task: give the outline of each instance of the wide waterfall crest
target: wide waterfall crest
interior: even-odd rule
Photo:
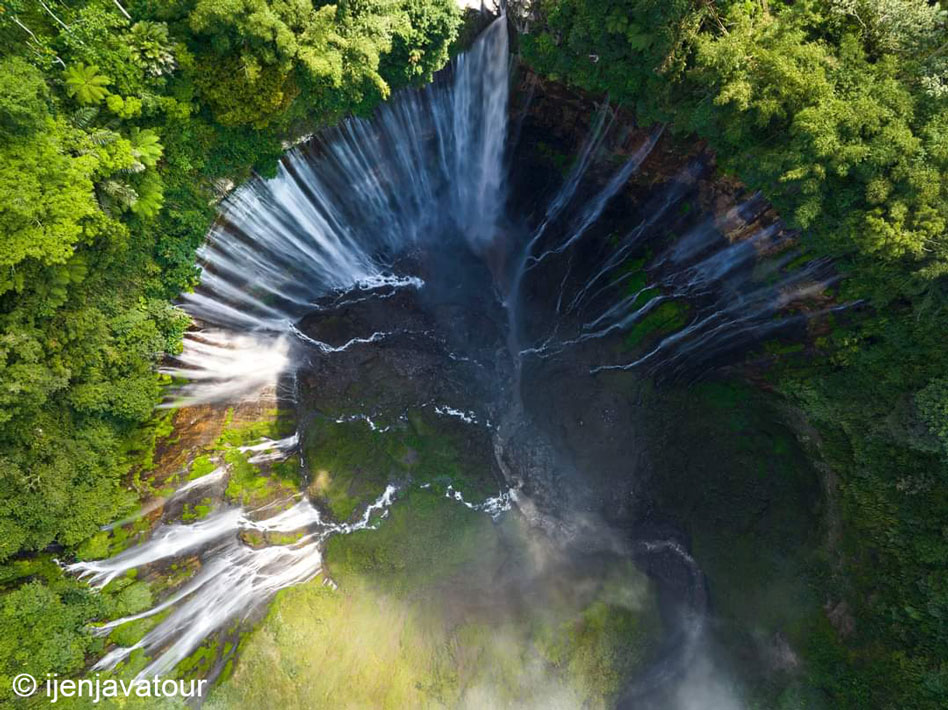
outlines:
[[[417,277],[394,274],[394,260],[414,246],[448,231],[461,233],[475,252],[483,252],[491,243],[504,208],[509,65],[508,36],[505,18],[496,19],[483,33],[469,51],[459,56],[451,69],[423,89],[398,93],[369,119],[351,118],[291,151],[281,161],[274,179],[254,179],[230,196],[199,255],[202,271],[199,287],[182,297],[182,307],[203,328],[186,336],[183,353],[164,372],[190,381],[169,405],[234,400],[272,386],[289,365],[296,320],[318,308],[317,302],[333,294],[346,298],[356,291],[385,292],[422,285]]]

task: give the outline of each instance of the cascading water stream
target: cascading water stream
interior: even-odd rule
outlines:
[[[96,629],[96,634],[105,635],[118,626],[172,609],[170,614],[133,646],[116,648],[97,662],[95,670],[110,669],[139,648],[159,653],[138,677],[162,676],[168,673],[209,635],[234,619],[244,617],[282,588],[312,579],[322,568],[321,546],[333,534],[345,534],[372,527],[377,513],[383,517],[394,499],[395,488],[390,485],[375,502],[368,506],[359,520],[351,524],[327,523],[309,501],[303,500],[268,518],[255,519],[239,508],[221,511],[201,521],[186,525],[170,525],[159,528],[147,542],[104,561],[74,564],[69,568],[99,588],[129,570],[201,550],[206,561],[197,573],[177,592],[162,603],[142,613],[114,620]],[[307,532],[294,544],[252,548],[242,543],[237,535],[244,530],[274,533]]]
[[[460,233],[477,254],[491,244],[504,204],[504,146],[506,140],[509,54],[506,25],[501,18],[489,26],[468,53],[462,54],[447,75],[418,91],[400,93],[380,108],[372,120],[352,118],[286,154],[273,180],[255,180],[233,194],[222,208],[222,215],[199,254],[203,270],[200,287],[183,297],[183,307],[203,329],[186,337],[184,351],[166,372],[190,381],[172,404],[227,401],[272,385],[291,364],[290,350],[299,344],[300,333],[293,325],[304,315],[317,309],[321,299],[380,296],[402,288],[419,289],[424,282],[413,274],[394,274],[394,262],[408,251],[445,233]],[[368,332],[362,343],[374,342]]]
[[[461,264],[473,255],[486,261],[501,251],[506,265],[486,287],[502,293],[506,311],[509,376],[493,421],[445,404],[431,403],[436,413],[490,429],[499,463],[526,416],[521,396],[521,370],[529,356],[553,357],[571,347],[626,331],[666,299],[706,299],[688,324],[627,363],[598,365],[594,371],[691,358],[696,349],[722,348],[751,326],[764,328],[768,318],[828,278],[820,265],[784,274],[770,283],[750,285],[736,275],[759,258],[759,244],[775,241],[778,225],[729,243],[721,232],[752,223],[763,208],[758,197],[721,219],[701,224],[665,248],[645,268],[649,281],[629,295],[620,291],[630,277],[621,270],[681,198],[687,178],[669,185],[651,210],[603,258],[590,262],[585,252],[605,212],[652,153],[663,131],[637,132],[623,151],[625,161],[602,180],[589,177],[608,149],[618,117],[607,108],[600,113],[574,165],[541,214],[522,232],[511,228],[508,194],[509,54],[506,19],[501,17],[437,80],[423,89],[397,94],[369,120],[352,118],[288,152],[271,180],[255,179],[229,197],[199,256],[203,274],[198,288],[181,299],[196,328],[185,336],[183,352],[162,371],[187,381],[164,406],[240,401],[272,390],[306,358],[333,358],[405,336],[436,337],[395,324],[332,343],[306,331],[302,320],[327,312],[430,290],[425,253],[447,254]],[[77,563],[68,568],[99,586],[140,567],[196,555],[201,566],[176,592],[150,610],[99,626],[102,635],[126,622],[168,612],[134,647],[112,649],[95,668],[110,669],[140,647],[153,659],[141,675],[167,674],[209,635],[248,615],[280,589],[314,578],[322,569],[321,548],[329,537],[372,527],[396,501],[391,485],[352,522],[328,522],[307,499],[292,498],[262,509],[224,508],[197,522],[161,525],[146,541],[107,560]],[[536,341],[523,325],[526,283],[551,269],[556,275],[547,332]],[[661,540],[641,543],[637,554],[670,556],[686,569],[688,583],[700,588],[700,571],[683,547]],[[271,464],[294,453],[299,437],[244,446],[251,463]],[[467,507],[493,515],[529,501],[515,490],[476,504],[449,487],[448,496]],[[220,483],[232,473],[223,460],[211,472],[180,487],[171,499]],[[300,534],[292,544],[249,547],[239,536],[244,531]],[[701,628],[700,617],[680,642],[690,648]],[[359,412],[344,421],[361,420],[381,434],[368,412]],[[477,360],[473,353],[446,352],[451,361]]]

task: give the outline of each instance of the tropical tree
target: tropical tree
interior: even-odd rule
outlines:
[[[83,232],[83,220],[96,210],[92,189],[92,174],[97,164],[93,155],[69,156],[69,150],[74,144],[73,132],[61,123],[48,119],[51,125],[51,131],[38,133],[30,139],[0,145],[0,235],[0,293],[19,285],[23,272],[16,266],[25,259],[32,259],[42,264],[61,264],[70,257]]]
[[[152,168],[155,166],[162,155],[163,149],[156,133],[150,129],[141,130],[135,127],[131,133],[129,138],[132,148],[132,153],[138,161],[147,167]]]
[[[48,115],[47,103],[48,99],[48,88],[41,73],[21,58],[13,57],[0,63],[0,137],[21,136],[42,128]]]
[[[67,94],[82,104],[98,104],[110,94],[106,87],[112,82],[109,78],[98,73],[99,67],[95,65],[86,65],[81,63],[67,67],[64,72]]]
[[[153,218],[159,213],[164,202],[163,184],[159,175],[154,171],[149,171],[140,178],[137,188],[137,199],[130,207],[131,211],[138,216],[146,218]]]
[[[162,76],[170,73],[176,68],[176,63],[169,37],[168,28],[165,23],[142,21],[134,24],[129,33],[129,40],[139,64],[152,76]]]

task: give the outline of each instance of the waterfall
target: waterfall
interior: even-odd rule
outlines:
[[[351,118],[291,151],[281,161],[274,179],[255,179],[237,191],[224,203],[220,216],[199,253],[202,274],[198,288],[182,297],[182,306],[200,327],[184,339],[184,351],[163,371],[188,381],[167,406],[238,399],[275,385],[279,375],[290,368],[300,332],[293,326],[301,316],[318,309],[321,299],[384,294],[400,288],[420,288],[422,281],[415,276],[395,273],[397,259],[416,246],[456,233],[478,254],[490,247],[504,208],[509,59],[506,19],[497,18],[447,72],[422,90],[399,92],[370,119]]]
[[[104,636],[123,624],[171,610],[170,614],[152,629],[136,645],[115,648],[97,662],[95,670],[111,670],[139,647],[157,656],[137,677],[142,678],[167,675],[209,635],[236,619],[244,618],[282,588],[313,579],[322,569],[321,547],[329,536],[371,528],[394,501],[395,488],[389,485],[381,496],[366,508],[359,520],[353,523],[327,523],[309,501],[302,500],[267,518],[259,519],[260,511],[249,513],[237,508],[221,511],[195,523],[162,526],[144,543],[106,560],[72,564],[67,568],[100,588],[128,570],[201,551],[203,563],[198,572],[179,590],[163,602],[142,613],[116,619],[94,629],[96,634]],[[245,545],[237,538],[240,532],[249,530],[267,533],[301,532],[299,540],[289,545],[272,545],[256,548]]]
[[[163,407],[253,399],[274,388],[282,374],[291,372],[305,347],[327,356],[376,343],[393,333],[376,331],[335,346],[310,338],[296,326],[303,315],[424,287],[419,276],[398,272],[398,260],[416,248],[439,243],[446,234],[456,235],[475,254],[490,248],[504,206],[509,57],[506,20],[500,17],[433,83],[420,90],[401,92],[380,107],[372,119],[351,118],[290,151],[281,161],[274,179],[253,179],[229,197],[198,256],[202,271],[198,288],[182,297],[182,306],[196,325],[185,337],[183,351],[161,371],[187,381]],[[168,612],[135,646],[115,648],[98,661],[95,670],[110,670],[140,647],[153,659],[138,677],[167,674],[210,635],[252,612],[282,588],[311,579],[322,571],[321,549],[328,537],[374,527],[396,498],[391,486],[353,522],[328,523],[308,500],[282,501],[276,510],[226,507],[197,522],[161,524],[145,541],[106,560],[78,562],[66,568],[99,588],[131,570],[197,556],[202,563],[192,577],[168,598],[143,613],[113,620],[94,629],[102,637],[124,623]],[[242,448],[251,463],[272,463],[291,456],[299,443],[296,436]],[[299,534],[292,544],[249,547],[239,537],[246,531]],[[231,472],[221,460],[211,473],[180,486],[171,499],[219,482]],[[510,505],[505,494],[480,504],[459,503],[496,516]],[[447,407],[444,414],[470,416]]]
[[[560,186],[536,215],[518,215],[508,200],[508,104],[510,63],[506,19],[502,16],[489,26],[471,48],[425,88],[397,93],[369,119],[350,118],[287,152],[272,179],[254,179],[228,197],[199,255],[202,279],[193,293],[182,295],[182,306],[195,322],[180,353],[162,371],[185,382],[163,406],[254,400],[294,373],[304,356],[332,358],[364,348],[381,347],[401,332],[394,322],[333,344],[307,333],[303,317],[372,300],[428,292],[430,284],[411,259],[426,250],[463,258],[504,256],[502,268],[490,271],[506,310],[508,346],[513,373],[509,406],[498,426],[466,409],[436,404],[434,412],[492,430],[496,451],[502,428],[514,432],[521,414],[520,371],[528,357],[547,358],[627,331],[672,300],[685,299],[697,304],[686,323],[619,361],[593,365],[590,371],[679,368],[685,362],[706,364],[753,333],[759,336],[787,324],[773,315],[831,282],[827,265],[817,262],[794,271],[781,259],[759,278],[750,274],[765,245],[774,250],[785,234],[781,224],[757,224],[766,206],[757,195],[723,216],[700,219],[670,240],[662,226],[694,183],[693,169],[667,184],[641,215],[610,243],[596,228],[659,143],[663,127],[631,132],[608,107],[595,117],[586,141]],[[309,501],[298,496],[270,509],[222,508],[198,522],[161,524],[145,541],[106,560],[78,562],[67,568],[100,587],[133,569],[197,556],[200,566],[175,593],[144,613],[111,621],[97,629],[101,636],[129,621],[168,612],[135,646],[111,650],[95,667],[109,670],[140,647],[153,659],[142,675],[167,674],[209,635],[250,614],[282,588],[311,579],[322,571],[321,549],[329,537],[372,527],[396,500],[391,486],[353,522],[327,522]],[[552,284],[546,319],[527,328],[522,309],[529,283]],[[299,444],[298,436],[243,447],[253,463],[270,463],[289,457]],[[647,553],[686,568],[690,580],[699,580],[697,565],[677,543],[659,540],[641,544]],[[448,497],[471,509],[497,516],[522,500],[513,489],[475,505],[449,487]],[[239,539],[245,532],[300,533],[292,544],[252,547]],[[182,485],[172,498],[219,482],[230,473],[222,460],[210,474]],[[628,265],[647,243],[653,251],[641,259],[644,282],[624,292],[636,273]],[[602,166],[617,143],[624,158],[611,169]],[[366,413],[337,421],[364,420],[374,431],[383,432]],[[691,645],[702,626],[696,621],[684,640]]]

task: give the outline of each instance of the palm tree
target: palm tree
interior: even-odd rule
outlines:
[[[106,76],[98,74],[98,65],[85,65],[80,63],[67,68],[64,73],[67,92],[69,96],[74,97],[80,104],[98,104],[110,93],[105,87],[112,81]]]

